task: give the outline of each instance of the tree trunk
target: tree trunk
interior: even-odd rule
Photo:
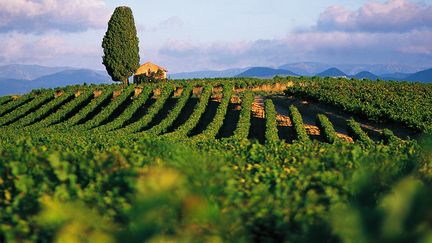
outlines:
[[[129,84],[129,79],[127,78],[126,77],[123,81],[123,85],[126,86],[130,85]]]

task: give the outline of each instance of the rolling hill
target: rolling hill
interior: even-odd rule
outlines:
[[[10,65],[0,66],[0,78],[6,79],[27,80],[32,80],[44,76],[49,75],[63,71],[68,70],[74,69],[70,67],[49,67],[37,65],[10,64]]]
[[[426,82],[431,83],[432,81],[432,69],[426,69],[428,70],[421,71],[413,74],[407,77],[406,80],[411,81],[422,82]]]
[[[96,84],[111,83],[110,77],[98,71],[83,69],[79,69],[77,70],[66,70],[62,71],[52,74],[44,76],[31,80],[20,79],[4,78],[0,78],[0,95],[16,94],[20,94],[28,92],[33,89],[42,88],[52,88],[70,85],[89,83],[87,84]]]
[[[349,76],[340,70],[336,68],[330,68],[320,73],[316,74],[316,76],[321,77],[345,77]]]
[[[267,78],[271,78],[278,75],[283,76],[299,76],[299,75],[295,73],[288,70],[280,69],[276,69],[265,67],[253,67],[236,76],[237,77],[248,77]]]
[[[184,79],[205,78],[216,78],[229,77],[233,77],[243,72],[249,68],[233,68],[235,69],[230,69],[218,71],[212,70],[201,71],[189,72],[184,72],[171,74],[170,73],[169,78],[174,79]]]
[[[376,80],[380,78],[376,75],[370,72],[364,71],[358,73],[351,77],[358,79],[363,79]]]
[[[423,169],[429,158],[423,149],[408,137],[399,137],[396,132],[404,127],[397,122],[430,130],[432,102],[422,94],[431,92],[432,85],[359,81],[360,86],[347,79],[330,79],[326,82],[313,78],[304,78],[303,83],[295,84],[289,79],[272,80],[252,79],[246,86],[235,78],[223,80],[194,80],[182,83],[163,82],[145,85],[138,94],[135,85],[68,86],[61,89],[65,92],[45,90],[18,97],[0,97],[0,174],[2,242],[49,242],[53,239],[95,238],[101,241],[147,241],[155,239],[167,239],[166,231],[175,232],[168,236],[175,242],[188,242],[190,238],[202,243],[209,240],[235,242],[242,238],[246,242],[292,242],[337,241],[344,238],[331,232],[353,232],[367,242],[389,242],[400,237],[410,243],[430,236],[428,229],[406,233],[410,238],[392,230],[387,238],[362,236],[370,229],[363,226],[373,221],[373,229],[387,227],[389,218],[396,225],[404,225],[407,219],[415,218],[414,225],[428,226],[431,217],[418,217],[419,213],[431,212],[429,171]],[[363,121],[371,116],[383,123],[378,127],[353,120],[351,111],[362,111]],[[274,95],[271,89],[296,85],[289,93]],[[347,213],[355,216],[356,223],[346,222]],[[74,73],[61,72],[64,78],[75,79]],[[56,78],[49,76],[40,80],[50,82]],[[314,99],[306,103],[304,97],[313,95]],[[372,206],[370,202],[391,202]],[[399,218],[399,213],[415,207]],[[214,89],[218,90],[218,98],[214,97]],[[401,195],[407,198],[399,203]],[[345,108],[334,109],[330,105]]]
[[[300,62],[296,63],[291,63],[280,66],[279,68],[289,70],[304,76],[311,76],[329,68],[336,67],[341,70],[345,73],[350,75],[354,75],[362,71],[367,71],[373,73],[378,76],[386,74],[399,73],[414,73],[422,70],[426,68],[426,67],[413,66],[409,65],[399,64],[331,64],[315,62]]]

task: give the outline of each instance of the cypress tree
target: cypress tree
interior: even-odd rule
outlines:
[[[140,62],[139,52],[138,39],[132,11],[129,7],[122,6],[116,8],[109,21],[107,30],[102,42],[102,46],[104,50],[103,62],[109,75],[110,75],[113,81],[122,81],[125,85],[129,83],[128,78],[134,74],[139,67],[139,60]]]

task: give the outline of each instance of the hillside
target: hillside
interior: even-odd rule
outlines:
[[[428,70],[421,71],[408,76],[407,78],[406,76],[406,80],[410,81],[421,82],[432,83],[432,69],[428,69]]]
[[[0,78],[0,95],[17,94],[21,94],[29,92],[33,89],[48,88],[62,87],[63,86],[88,83],[86,84],[106,84],[111,83],[111,79],[105,74],[92,70],[81,69],[79,70],[66,70],[51,74],[45,76],[39,77],[33,80],[11,79],[7,78]]]
[[[51,75],[43,76],[33,80],[34,85],[41,87],[51,88],[55,87],[59,87],[69,85],[82,84],[87,82],[95,84],[108,83],[110,79],[108,75],[103,75],[99,73],[92,70],[84,69],[77,70],[67,70],[52,74]]]
[[[353,77],[357,79],[361,79],[376,80],[380,78],[376,75],[370,72],[364,71],[358,73],[351,77]]]
[[[247,68],[237,68],[233,69],[230,69],[218,71],[215,71],[212,70],[204,71],[186,72],[170,74],[168,78],[175,79],[185,79],[206,78],[216,78],[233,77],[247,70]]]
[[[73,69],[69,67],[48,67],[37,65],[10,64],[10,65],[0,66],[0,78],[4,79],[27,80],[32,80],[44,76],[49,75],[63,71]]]
[[[292,63],[283,65],[278,68],[282,69],[286,69],[305,76],[312,76],[322,71],[330,68],[335,67],[341,70],[345,73],[349,75],[354,75],[362,71],[367,71],[379,76],[386,74],[393,73],[414,73],[426,68],[422,67],[409,65],[399,64],[333,64],[314,62],[300,62],[298,63]]]
[[[136,85],[84,85],[42,90],[17,97],[0,97],[0,198],[1,220],[0,236],[8,242],[19,240],[49,242],[53,239],[77,239],[77,234],[94,242],[112,240],[146,242],[156,239],[164,241],[171,230],[169,241],[189,243],[191,238],[203,243],[210,239],[233,242],[243,237],[248,242],[258,239],[263,242],[295,241],[314,242],[317,234],[309,229],[320,229],[320,241],[331,242],[344,236],[334,232],[348,230],[373,242],[392,242],[396,234],[377,236],[361,235],[368,230],[370,220],[377,221],[372,230],[384,227],[388,221],[402,225],[406,219],[382,213],[421,207],[420,211],[431,211],[430,194],[422,185],[429,185],[428,156],[414,138],[432,128],[432,101],[424,99],[423,94],[431,92],[432,86],[424,84],[367,81],[363,80],[301,78],[292,77],[273,80],[239,78],[202,80]],[[419,218],[418,211],[409,211],[407,217],[416,219],[419,225],[427,225],[429,218]],[[347,208],[358,217],[354,227],[346,226]],[[408,242],[423,237],[422,231],[410,232]],[[374,205],[369,202],[393,202],[402,195],[406,200]]]
[[[237,75],[236,77],[248,77],[267,78],[272,78],[275,76],[300,76],[288,70],[280,69],[276,69],[264,67],[253,67]]]
[[[330,68],[326,70],[317,74],[316,75],[316,76],[321,77],[345,77],[349,76],[340,70],[336,68]]]

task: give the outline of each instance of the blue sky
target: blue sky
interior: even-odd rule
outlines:
[[[15,63],[38,64],[50,66],[69,66],[102,69],[101,60],[102,51],[100,45],[110,15],[116,6],[127,5],[133,9],[140,40],[140,51],[142,62],[150,60],[168,68],[172,72],[258,66],[267,66],[276,67],[287,63],[311,61],[340,64],[364,63],[369,64],[403,64],[422,67],[432,67],[432,0],[387,0],[383,1],[335,0],[294,1],[278,0],[261,1],[255,0],[209,0],[205,1],[193,0],[176,1],[172,0],[147,1],[59,0],[0,0],[0,65]]]

